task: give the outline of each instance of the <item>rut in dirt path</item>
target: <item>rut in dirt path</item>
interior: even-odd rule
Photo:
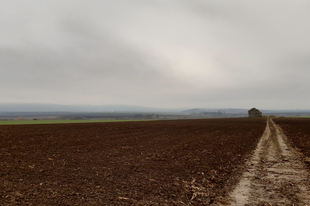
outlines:
[[[310,205],[310,194],[308,176],[309,175],[305,167],[296,151],[288,146],[286,137],[281,130],[271,119],[268,119],[266,129],[252,157],[247,163],[247,168],[236,188],[234,189],[229,198],[230,205],[295,205]]]

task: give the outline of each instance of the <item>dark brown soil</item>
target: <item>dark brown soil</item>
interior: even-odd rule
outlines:
[[[188,120],[170,121],[74,124],[36,125],[0,126],[0,205],[207,205],[213,202],[214,198],[225,193],[225,188],[230,184],[234,183],[233,178],[239,167],[243,165],[246,157],[254,150],[266,127],[266,119],[254,119],[245,118],[237,119]]]

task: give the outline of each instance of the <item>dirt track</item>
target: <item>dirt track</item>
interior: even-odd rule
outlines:
[[[275,121],[275,123],[280,126],[283,130],[283,131],[288,138],[291,144],[299,151],[303,154],[305,155],[304,161],[308,166],[309,170],[310,168],[310,118],[277,118],[273,120]]]
[[[282,131],[272,120],[268,120],[266,129],[253,155],[247,163],[247,167],[239,183],[226,200],[221,203],[227,205],[310,205],[310,195],[308,173],[299,153],[289,146],[286,136]]]

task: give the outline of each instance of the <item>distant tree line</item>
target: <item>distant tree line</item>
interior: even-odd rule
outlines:
[[[158,119],[159,117],[159,115],[158,114],[150,113],[144,113],[146,114],[142,113],[138,113],[134,115],[134,118],[137,119]]]

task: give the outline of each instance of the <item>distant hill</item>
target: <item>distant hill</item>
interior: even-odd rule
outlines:
[[[226,114],[235,114],[246,115],[248,114],[248,110],[252,108],[246,109],[231,108],[225,109],[221,108],[217,109],[210,109],[196,108],[192,108],[194,109],[190,109],[182,111],[182,113],[187,114],[196,114],[210,112],[220,112]],[[268,115],[275,115],[279,116],[282,115],[286,116],[290,116],[294,114],[310,114],[310,110],[260,110],[263,114]]]
[[[178,110],[169,109],[153,108],[139,106],[125,105],[101,105],[97,106],[91,105],[70,105],[50,104],[46,104],[26,103],[1,103],[0,106],[0,112],[181,112]]]
[[[71,105],[51,104],[29,103],[0,103],[0,112],[4,113],[7,112],[147,112],[157,112],[170,113],[168,112],[177,113],[183,113],[184,115],[201,114],[212,114],[219,113],[224,114],[230,116],[247,116],[249,108],[248,109],[232,108],[207,109],[203,108],[194,108],[182,111],[182,110],[175,109],[155,108],[139,106],[129,105]],[[286,116],[292,116],[295,114],[299,115],[303,114],[305,115],[310,114],[310,110],[260,110],[263,114],[267,115]]]
[[[189,110],[182,111],[182,113],[189,114],[197,113],[195,114],[206,112],[219,112],[229,114],[247,114],[248,112],[248,110],[246,109],[231,109],[233,108],[225,109],[206,109],[198,108],[194,108],[192,109],[187,109]]]

